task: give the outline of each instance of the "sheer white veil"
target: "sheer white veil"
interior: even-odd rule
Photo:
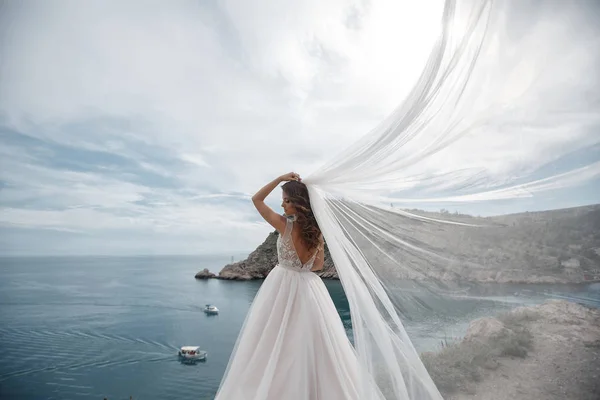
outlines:
[[[369,383],[373,378],[386,399],[438,399],[442,398],[403,327],[402,318],[412,310],[430,310],[445,306],[444,298],[453,295],[460,277],[474,282],[500,279],[510,264],[512,273],[527,261],[527,251],[513,250],[510,245],[524,236],[503,219],[476,216],[577,205],[577,188],[600,179],[599,143],[600,109],[599,81],[600,61],[598,5],[593,2],[494,1],[490,0],[466,1],[446,0],[438,37],[417,83],[401,105],[370,133],[304,180],[309,189],[312,207],[326,241],[350,305],[355,347],[365,371],[362,398],[370,398]],[[455,213],[432,213],[446,207]]]

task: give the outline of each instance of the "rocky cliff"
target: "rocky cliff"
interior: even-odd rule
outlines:
[[[470,224],[488,225],[493,222],[498,228],[478,230],[466,226],[425,224],[417,220],[399,217],[395,214],[385,215],[386,222],[407,232],[412,241],[429,247],[436,252],[455,261],[451,263],[434,265],[421,256],[402,253],[391,254],[414,267],[428,277],[445,281],[461,281],[508,283],[575,283],[600,280],[600,205],[567,209],[517,214],[486,218],[411,210],[429,218],[449,219]],[[219,274],[217,278],[244,280],[265,278],[277,262],[276,244],[278,233],[273,231],[266,239],[246,260],[226,265]],[[318,274],[324,278],[337,279],[337,273],[326,248],[325,269]],[[420,279],[412,276],[402,276],[407,279]]]
[[[276,231],[270,233],[264,242],[255,250],[250,254],[246,260],[226,265],[220,272],[218,276],[219,279],[234,280],[241,280],[264,279],[277,263],[277,253],[276,244],[279,233]],[[325,261],[323,270],[317,273],[323,278],[330,278],[337,279],[337,274],[327,247],[325,245]]]

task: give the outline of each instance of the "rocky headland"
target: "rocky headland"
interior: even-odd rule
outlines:
[[[217,277],[218,279],[233,280],[243,280],[264,279],[268,274],[277,264],[277,253],[276,244],[279,233],[275,231],[268,235],[265,241],[244,260],[226,265],[220,272]],[[325,279],[329,278],[334,279],[338,278],[327,246],[325,246],[325,261],[323,270],[317,274]]]
[[[442,227],[419,223],[405,218],[397,222],[407,229],[417,242],[434,244],[437,251],[463,261],[435,269],[425,260],[417,258],[409,260],[430,278],[446,281],[464,281],[494,283],[576,283],[600,281],[600,205],[575,208],[483,218],[470,216],[450,214],[445,212],[435,213],[413,210],[411,212],[432,218],[450,219],[475,224],[497,223],[499,228],[480,231],[458,226],[446,225]],[[277,263],[276,245],[278,232],[271,232],[264,242],[244,260],[227,265],[214,278],[236,280],[264,279]],[[326,245],[324,269],[318,273],[323,279],[338,279],[337,273]],[[202,279],[213,277],[209,271],[199,273],[196,277]],[[410,276],[406,279],[424,279]],[[389,218],[398,218],[396,214]],[[435,235],[430,231],[435,228]]]

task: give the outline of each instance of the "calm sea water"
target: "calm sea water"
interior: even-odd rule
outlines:
[[[205,267],[215,271],[230,261],[229,257],[58,257],[54,258],[0,258],[0,399],[129,399],[129,395],[136,399],[213,399],[249,306],[262,282],[196,281],[193,274]],[[600,299],[600,284],[568,287],[544,286],[511,286],[493,287],[467,299],[458,300],[442,314],[420,315],[406,321],[407,329],[419,351],[435,349],[443,338],[460,337],[472,319],[523,303],[538,303],[548,296],[566,297],[593,304]],[[208,352],[208,361],[191,365],[180,363],[175,353],[181,345],[198,345]],[[339,281],[326,281],[327,286],[349,333],[351,328],[349,308]],[[206,303],[216,304],[222,312],[217,316],[206,316],[202,310]]]

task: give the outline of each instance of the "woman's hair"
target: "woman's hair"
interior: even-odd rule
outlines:
[[[282,189],[285,193],[297,211],[296,217],[296,221],[301,230],[301,240],[306,245],[309,250],[315,249],[319,246],[320,242],[321,231],[311,208],[308,190],[305,184],[297,181],[289,181],[282,186]]]

